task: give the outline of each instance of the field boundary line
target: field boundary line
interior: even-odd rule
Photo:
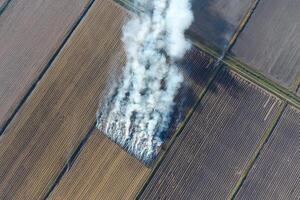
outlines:
[[[40,73],[35,80],[33,80],[31,85],[27,92],[25,94],[20,100],[16,107],[9,118],[5,121],[4,122],[2,127],[0,127],[0,136],[4,133],[6,129],[10,124],[20,109],[34,90],[37,85],[42,79],[46,73],[50,68],[52,64],[66,44],[73,33],[79,25],[82,20],[85,16],[88,11],[91,7],[95,0],[89,0],[85,7],[79,16],[72,25],[71,27],[66,33],[61,43],[50,58],[48,62],[43,68]]]
[[[238,59],[227,53],[224,58],[221,62],[225,64],[225,68],[226,67],[240,75],[240,76],[253,83],[257,85],[267,91],[273,94],[279,98],[287,102],[297,108],[300,109],[300,97],[297,96],[294,91],[284,87],[266,77],[266,76],[255,70]],[[193,43],[196,47],[215,58],[217,58],[219,54],[214,50],[202,44],[201,42],[197,41],[193,41]]]
[[[293,82],[291,86],[291,89],[297,93],[299,88],[300,88],[300,75],[298,75]]]
[[[247,164],[241,176],[235,186],[231,191],[227,199],[232,200],[234,200],[236,196],[240,190],[244,182],[248,176],[254,164],[259,157],[259,156],[265,145],[269,140],[271,136],[278,124],[288,104],[287,102],[282,102],[282,103],[281,107],[277,113],[274,117],[273,121],[269,126],[266,131],[262,135],[254,153],[252,157],[249,159]]]
[[[6,0],[6,2],[5,0],[3,4],[0,8],[0,17],[6,9],[10,3],[10,2],[14,0]]]
[[[140,13],[138,12],[143,12],[143,8],[139,8],[135,6],[134,5],[130,0],[112,0],[114,1],[118,4],[125,8],[125,9],[130,10],[130,11]]]
[[[152,168],[149,174],[149,175],[141,188],[137,194],[136,199],[139,199],[143,193],[143,192],[146,188],[148,184],[151,180],[155,173],[158,169],[162,162],[165,156],[169,151],[177,138],[181,133],[190,119],[194,113],[197,107],[201,102],[201,101],[207,92],[209,88],[213,83],[216,78],[218,73],[220,73],[221,69],[222,69],[222,65],[218,64],[220,65],[215,66],[216,68],[212,73],[211,77],[207,84],[203,90],[199,95],[197,100],[190,110],[189,110],[184,119],[181,123],[179,123],[174,134],[173,134],[171,138],[167,143],[165,149],[160,152],[158,156],[155,160],[151,167]]]
[[[235,43],[239,35],[243,30],[257,7],[260,1],[261,0],[254,0],[252,6],[249,10],[240,24],[232,38],[229,42],[229,46],[224,57],[225,58],[221,60],[230,70],[234,71],[242,77],[251,82],[257,85],[276,96],[292,105],[300,110],[300,97],[296,95],[297,89],[293,88],[292,89],[284,87],[275,82],[264,75],[260,72],[254,69],[229,53],[230,50]],[[201,41],[194,38],[191,38],[193,45],[197,47],[201,50],[216,58],[220,57],[220,53],[217,50],[210,47]],[[298,81],[298,79],[295,80],[298,82],[298,88],[300,85],[300,76]]]
[[[249,21],[251,17],[258,5],[260,1],[261,0],[252,0],[252,4],[250,8],[249,8],[247,13],[245,14],[236,30],[231,39],[229,42],[229,47],[226,52],[229,52],[235,43],[237,39],[240,34],[244,29],[246,25]]]
[[[299,97],[295,94],[293,90],[290,90],[269,79],[265,76],[259,72],[256,72],[258,71],[252,69],[248,66],[237,59],[229,55],[227,55],[223,61],[228,67],[242,76],[261,87],[267,91],[273,94],[283,100],[288,102],[290,104],[299,109],[300,109],[300,97]]]
[[[66,161],[66,162],[59,173],[55,178],[49,189],[45,194],[45,196],[41,199],[47,200],[48,198],[54,190],[56,186],[60,183],[61,180],[64,176],[72,167],[74,163],[78,157],[88,140],[91,136],[96,127],[96,121],[94,121],[89,129],[85,135],[81,140],[79,143],[70,154],[70,156]]]

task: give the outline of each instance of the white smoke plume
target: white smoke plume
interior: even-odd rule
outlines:
[[[112,91],[104,105],[101,105],[97,114],[97,127],[105,133],[110,138],[139,159],[146,163],[150,162],[157,155],[159,148],[163,143],[162,134],[169,127],[170,119],[174,104],[174,98],[183,81],[183,77],[176,67],[176,61],[184,56],[185,52],[189,49],[191,45],[185,38],[184,32],[191,24],[193,20],[193,16],[189,0],[134,0],[134,5],[145,9],[143,13],[138,14],[123,27],[123,39],[126,54],[127,62],[124,68],[122,77],[117,88]]]

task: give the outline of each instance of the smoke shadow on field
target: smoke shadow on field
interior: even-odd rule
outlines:
[[[220,70],[214,79],[210,84],[207,89],[206,94],[217,94],[222,91],[224,93],[236,99],[240,98],[242,95],[239,93],[243,92],[243,87],[244,87],[237,77],[237,75],[234,75],[229,69],[222,65]],[[184,85],[183,90],[184,90],[183,94],[185,101],[184,105],[185,109],[189,109],[199,100],[199,96],[208,83],[212,77],[210,73],[216,66],[211,65],[207,67],[211,70],[204,70],[199,67],[200,70],[196,73],[192,73],[189,77],[193,82],[194,85]],[[201,88],[197,90],[195,88]]]
[[[188,92],[184,92],[188,95],[187,99],[194,99],[191,97],[195,96],[198,98],[200,92],[207,86],[208,82],[212,79],[212,75],[219,66],[217,66],[216,60],[207,54],[193,47],[179,63],[179,67],[185,77],[185,81],[183,89]],[[241,83],[234,73],[232,72],[224,66],[222,66],[216,77],[213,81],[208,88],[208,92],[214,93],[218,93],[219,90],[226,89],[229,94],[230,95],[236,98],[240,97],[239,96],[239,92],[243,89]]]
[[[194,15],[194,21],[189,30],[190,34],[194,35],[194,37],[197,37],[203,41],[216,47],[220,50],[224,50],[228,43],[231,37],[235,30],[236,26],[227,20],[221,14],[223,9],[226,10],[226,8],[219,6],[221,0],[192,0],[192,8]],[[232,15],[234,11],[233,9],[232,12],[227,15]]]
[[[216,70],[217,66],[215,66],[216,61],[206,54],[194,48],[190,51],[189,51],[183,60],[179,62],[179,68],[185,77],[185,81],[183,85],[175,99],[176,104],[174,107],[173,113],[171,117],[170,127],[164,135],[165,138],[170,138],[175,131],[179,123],[184,121],[185,118],[190,110],[193,109],[199,100],[201,92],[203,91],[212,77],[212,72]],[[241,95],[240,93],[243,91],[243,87],[241,83],[234,74],[227,69],[226,67],[222,66],[222,67],[211,84],[209,86],[205,95],[209,94],[213,94],[217,95],[221,91],[226,94],[234,98],[242,98],[246,94]],[[198,107],[197,112],[202,112]],[[197,106],[201,106],[201,101]]]

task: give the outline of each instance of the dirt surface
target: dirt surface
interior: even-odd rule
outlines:
[[[3,12],[0,17],[0,94],[0,131],[9,118],[10,118],[22,100],[25,95],[31,88],[34,83],[45,68],[52,57],[58,49],[67,35],[83,12],[89,1],[90,0],[29,0],[25,1],[17,0],[11,0]]]
[[[167,154],[142,195],[142,199],[225,199],[229,196],[239,179],[247,168],[247,164],[253,155],[260,140],[270,127],[280,104],[279,100],[266,94],[264,91],[228,71],[224,70],[216,79],[215,88],[205,95],[203,99],[183,131],[176,140]]]
[[[143,184],[147,184],[141,196],[146,199],[225,199],[234,193],[245,176],[251,170],[238,194],[239,198],[260,197],[267,194],[274,199],[281,197],[285,199],[299,196],[299,190],[297,183],[299,175],[296,169],[298,162],[299,111],[288,107],[265,148],[264,142],[275,123],[283,106],[281,101],[233,72],[223,69],[217,73],[216,60],[193,47],[177,65],[185,77],[184,83],[176,99],[175,111],[172,116],[172,123],[161,151],[162,160],[157,170],[150,176],[151,169],[144,166],[94,128],[99,101],[104,100],[110,87],[122,73],[122,68],[126,60],[121,39],[121,30],[124,22],[129,16],[128,12],[111,0],[96,0],[66,43],[37,85],[32,85],[62,42],[80,14],[88,0],[79,2],[53,1],[26,1],[12,0],[0,17],[0,45],[7,45],[0,49],[0,121],[8,118],[29,87],[33,90],[0,138],[0,199],[43,199],[48,193],[51,199],[132,199],[137,195]],[[245,1],[235,0],[229,1],[214,0],[210,1],[193,1],[195,10],[196,20],[191,29],[199,39],[223,48],[250,5],[250,0]],[[282,10],[290,9],[293,1],[289,0],[291,4],[283,6]],[[184,128],[177,137],[173,134]],[[276,0],[274,4],[281,4]],[[256,161],[256,155],[260,155]]]
[[[271,136],[246,179],[239,192],[236,199],[254,199],[252,200],[261,199],[271,200],[284,199],[298,199],[300,195],[300,191],[299,180],[300,174],[299,170],[300,166],[300,153],[299,149],[300,143],[300,111],[288,106],[279,121]]]
[[[61,181],[55,188],[49,198],[55,200],[80,200],[84,199],[87,200],[104,199],[102,200],[111,199],[133,199],[150,172],[151,169],[146,167],[133,157],[128,154],[117,145],[108,139],[101,133],[97,130],[94,130],[90,138],[74,164]]]
[[[250,8],[254,0],[203,0],[199,1],[195,0],[191,2],[195,18],[194,22],[191,27],[190,30],[193,34],[201,39],[205,42],[212,45],[216,46],[219,50],[224,50],[239,24],[242,19]]]
[[[245,63],[286,87],[289,87],[294,84],[295,79],[300,76],[300,11],[299,13],[300,3],[298,0],[288,0],[284,1],[278,0],[262,0],[258,5],[245,28],[238,38],[236,43],[232,49],[232,53]]]
[[[52,65],[23,106],[8,128],[1,137],[0,144],[0,199],[42,199],[48,191],[68,159],[72,154],[94,123],[99,100],[109,78],[115,69],[123,65],[124,57],[116,57],[122,50],[122,45],[120,39],[121,29],[126,12],[115,4],[107,0],[99,0],[92,6],[91,10],[67,43]]]

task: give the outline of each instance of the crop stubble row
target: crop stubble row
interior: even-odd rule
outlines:
[[[0,131],[2,131],[7,123],[22,101],[24,97],[31,89],[40,76],[47,67],[48,63],[75,25],[77,21],[84,12],[89,3],[89,0],[50,0],[42,1],[31,0],[27,1],[11,0],[0,17],[0,95]]]
[[[264,147],[255,163],[236,197],[236,199],[270,199],[274,200],[279,199],[295,199],[299,198],[300,192],[299,182],[300,172],[299,168],[300,154],[299,148],[300,142],[300,111],[295,109],[291,106],[287,106],[268,141]]]
[[[27,197],[39,197],[43,196],[62,167],[67,158],[94,121],[94,116],[100,92],[104,90],[105,83],[111,75],[111,69],[115,66],[123,66],[124,56],[119,39],[120,35],[120,28],[126,15],[119,7],[105,0],[98,0],[93,6],[79,28],[60,54],[49,71],[33,93],[1,140],[0,155],[2,164],[0,168],[1,176],[3,181],[0,186],[2,197],[8,198]],[[135,183],[143,180],[148,172],[148,169],[140,165],[128,155],[121,151],[116,145],[112,144],[97,133],[94,133],[82,152],[97,150],[102,154],[108,153],[106,149],[91,147],[91,143],[95,140],[117,152],[119,156],[107,154],[107,160],[96,159],[92,162],[97,166],[102,167],[106,161],[110,163],[105,166],[114,173],[119,174],[121,169],[130,173],[122,182],[111,177],[115,182],[110,184],[124,192],[126,188],[132,188],[127,197],[131,197],[140,185]],[[183,73],[188,77],[186,87],[182,94],[192,94],[193,99],[189,96],[188,100],[192,106],[209,80],[212,70],[213,60],[206,58],[201,60],[202,53],[194,49],[186,56],[187,62],[183,61]],[[101,187],[100,191],[108,191],[113,188],[103,187],[103,182],[95,180],[95,184],[88,184],[85,179],[85,175],[81,174],[80,178],[73,182],[70,177],[78,175],[81,171],[81,162],[91,162],[90,157],[80,153],[78,160],[67,176],[63,177],[61,185],[55,188],[53,196],[58,195],[70,194],[71,188],[75,188],[83,184],[87,190],[96,192],[92,194],[97,195],[97,186]],[[222,79],[217,79],[216,83],[211,85],[209,92],[213,94],[218,93],[218,88],[227,86]],[[90,175],[100,173],[95,169],[85,168],[84,172]],[[69,196],[71,198],[87,194],[83,191]],[[135,175],[128,167],[132,165],[137,166]],[[279,106],[276,104],[267,103],[268,108],[275,104],[274,110]],[[113,195],[111,191],[101,195]],[[193,106],[184,108],[185,113]],[[192,91],[187,90],[191,85]],[[118,163],[120,159],[125,162]],[[133,180],[133,185],[128,184]],[[269,115],[273,116],[273,110]],[[271,101],[275,101],[272,96]],[[185,93],[188,91],[193,93]]]
[[[142,194],[142,199],[197,199],[201,198],[206,199],[224,199],[230,195],[235,185],[239,180],[247,167],[248,162],[253,157],[257,147],[261,141],[261,139],[271,126],[281,103],[278,99],[270,95],[258,87],[250,83],[236,75],[223,69],[215,81],[215,89],[210,91],[206,94],[197,108],[194,114],[172,146],[164,159]]]
[[[125,19],[128,15],[122,8],[107,0],[98,0],[92,7],[74,34],[66,44],[43,79],[39,83],[1,139],[0,155],[1,159],[0,175],[2,181],[0,185],[1,197],[6,199],[29,198],[40,198],[45,194],[73,151],[94,122],[98,102],[105,94],[105,85],[114,75],[118,76],[122,65],[124,64],[125,58],[120,39],[121,28]],[[208,56],[193,48],[180,65],[185,77],[189,76],[182,91],[190,97],[186,99],[186,105],[192,104],[210,79],[214,61]],[[142,179],[147,168],[141,167],[136,172],[136,177]],[[115,187],[124,188],[125,182],[129,183],[133,180],[129,177],[124,183],[119,182]],[[129,166],[115,166],[106,166],[114,171]],[[121,153],[124,159],[130,159],[129,155]],[[186,112],[191,107],[184,107]],[[108,187],[102,189],[108,191]],[[115,156],[112,154],[110,160]],[[98,160],[100,165],[102,161]]]
[[[43,197],[73,151],[94,123],[100,93],[104,90],[105,84],[109,78],[112,68],[123,65],[124,57],[114,57],[122,52],[120,37],[121,29],[126,12],[108,0],[100,0],[95,2],[90,11],[63,49],[53,64],[22,107],[10,125],[1,137],[0,144],[0,199],[38,199]]]
[[[285,1],[277,0],[263,0],[258,3],[258,5],[246,26],[238,38],[232,50],[232,52],[236,57],[255,69],[284,86],[296,90],[299,83],[300,71],[300,50],[299,41],[300,25],[299,21],[300,15],[298,11],[300,8],[300,2],[296,0],[289,0]]]

